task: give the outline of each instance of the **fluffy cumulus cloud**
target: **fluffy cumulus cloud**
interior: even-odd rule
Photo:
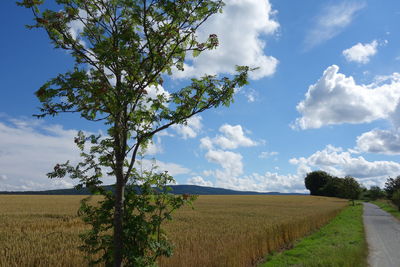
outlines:
[[[375,40],[370,43],[362,44],[363,43],[358,43],[350,48],[346,49],[342,52],[347,61],[351,62],[355,62],[365,64],[369,62],[370,58],[371,57],[377,53],[378,42]]]
[[[396,107],[400,96],[400,81],[399,74],[395,73],[391,76],[385,77],[369,85],[358,85],[351,76],[348,77],[338,72],[340,68],[334,64],[325,70],[322,77],[314,84],[309,87],[304,100],[297,105],[297,110],[303,115],[296,120],[292,126],[299,129],[317,128],[328,125],[347,123],[367,123],[379,119],[387,119],[396,111]]]
[[[374,129],[368,132],[364,133],[357,137],[357,144],[355,149],[361,152],[376,153],[380,154],[393,155],[400,155],[400,101],[396,107],[395,111],[390,114],[389,120],[391,127],[388,129]]]
[[[268,0],[227,0],[222,14],[216,14],[206,21],[206,22],[197,33],[199,40],[206,40],[210,34],[217,34],[219,41],[219,45],[217,49],[211,51],[207,51],[195,58],[190,57],[188,62],[184,66],[185,70],[182,72],[178,71],[173,75],[177,78],[184,78],[196,76],[201,76],[205,74],[216,74],[220,73],[231,74],[235,72],[235,65],[245,65],[253,67],[259,67],[259,69],[250,73],[250,78],[257,79],[272,75],[275,71],[278,63],[277,59],[271,56],[266,55],[264,51],[266,46],[265,40],[262,37],[274,34],[279,27],[279,23],[273,18],[274,12]],[[230,25],[228,31],[226,25]]]
[[[354,156],[352,152],[346,151],[340,148],[329,145],[322,150],[316,152],[308,157],[294,158],[290,160],[291,163],[305,168],[314,169],[320,169],[337,176],[342,177],[349,175],[359,179],[360,182],[365,183],[369,185],[374,184],[382,186],[387,177],[392,176],[397,176],[400,171],[400,164],[393,161],[369,161],[361,156]]]
[[[210,181],[204,180],[204,178],[200,176],[195,176],[191,178],[190,177],[187,181],[187,184],[202,186],[206,186],[211,187],[213,186],[213,183]]]
[[[201,139],[200,141],[203,148],[210,149],[215,146],[219,147],[223,149],[235,149],[241,147],[249,147],[258,145],[257,141],[254,141],[246,136],[241,125],[237,125],[233,126],[228,124],[223,124],[219,129],[220,134],[213,138],[207,137]]]
[[[266,172],[263,174],[253,173],[249,175],[245,175],[244,170],[243,157],[240,152],[228,151],[240,147],[248,147],[260,144],[246,137],[240,125],[234,126],[226,124],[218,129],[222,134],[212,138],[208,137],[202,138],[200,146],[207,150],[205,157],[209,162],[217,164],[219,167],[213,170],[208,170],[203,172],[205,176],[215,178],[215,186],[219,187],[245,191],[256,191],[269,192],[273,191],[286,192],[305,192],[303,181],[305,173],[311,170],[303,166],[298,166],[296,174],[281,175],[275,172]],[[264,152],[259,155],[262,158],[278,155],[278,152]],[[196,182],[191,180],[191,184],[204,184],[202,179],[196,176]]]
[[[184,125],[173,125],[172,128],[173,129],[184,139],[193,138],[197,137],[198,133],[201,131],[202,127],[202,122],[201,124],[202,117],[199,115],[195,115],[187,120],[187,123]]]
[[[321,13],[315,18],[314,27],[310,29],[304,41],[306,49],[310,49],[316,46],[321,44],[326,41],[333,38],[342,32],[345,28],[349,26],[353,20],[356,13],[365,7],[365,2],[356,1],[341,1],[338,3],[335,1],[333,5],[327,6],[323,9]]]
[[[389,155],[393,155],[400,154],[400,132],[393,130],[388,130],[372,129],[374,130],[364,133],[357,137],[357,144],[356,148],[361,152],[376,153]]]
[[[275,172],[266,172],[263,174],[254,173],[248,176],[246,176],[243,178],[249,180],[259,188],[258,191],[279,192],[294,192],[303,193],[305,192],[304,185],[304,180],[303,176],[298,173],[285,175],[279,174]]]
[[[274,192],[292,192],[305,193],[306,191],[304,187],[304,178],[307,172],[312,170],[303,166],[298,166],[296,173],[283,175],[276,172],[270,172],[268,171],[262,174],[256,173],[252,173],[248,175],[244,175],[243,172],[233,172],[226,168],[218,169],[209,172],[208,174],[215,177],[215,186],[225,188],[244,191]]]
[[[243,174],[243,169],[242,156],[240,153],[236,153],[231,151],[215,150],[210,150],[206,153],[205,158],[210,162],[211,162],[219,164],[225,172],[235,177],[240,175]]]

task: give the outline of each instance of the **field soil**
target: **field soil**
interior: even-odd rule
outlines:
[[[296,240],[314,231],[332,219],[347,205],[347,201],[333,198],[306,196],[201,196],[194,204],[194,209],[186,207],[174,213],[174,220],[164,226],[175,246],[174,255],[170,258],[164,258],[159,261],[160,266],[188,267],[193,266],[253,266],[270,252],[289,247]],[[80,244],[79,234],[88,229],[81,221],[77,213],[82,196],[44,196],[0,195],[0,266],[86,266],[87,262],[78,248]]]

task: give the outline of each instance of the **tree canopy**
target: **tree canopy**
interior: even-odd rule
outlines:
[[[385,184],[385,188],[384,189],[386,193],[388,198],[391,199],[395,191],[400,190],[400,176],[395,177],[397,178],[388,178]]]
[[[131,192],[127,193],[125,188],[129,180],[132,184],[142,184],[149,180],[151,184],[159,186],[162,181],[170,181],[170,177],[148,173],[145,179],[139,175],[135,168],[136,159],[141,148],[145,148],[155,134],[175,124],[185,124],[190,117],[211,108],[231,105],[235,89],[247,85],[249,66],[237,66],[237,74],[230,77],[221,77],[214,75],[206,75],[200,78],[193,78],[184,88],[163,88],[164,80],[174,73],[184,70],[184,62],[189,54],[195,57],[206,50],[215,49],[218,45],[218,37],[212,32],[206,40],[198,40],[196,34],[199,27],[213,14],[222,11],[223,2],[219,0],[195,0],[191,1],[149,0],[56,0],[57,8],[41,10],[44,0],[23,0],[17,4],[32,9],[35,23],[27,27],[44,29],[55,48],[61,49],[70,53],[76,63],[71,70],[51,79],[35,92],[42,105],[38,117],[53,116],[63,113],[77,113],[86,120],[103,122],[108,128],[106,136],[87,136],[81,131],[74,140],[81,150],[82,162],[73,167],[69,162],[56,165],[53,172],[49,173],[50,178],[69,176],[79,180],[79,186],[84,186],[107,197],[98,210],[89,208],[83,204],[83,210],[96,231],[105,231],[113,228],[113,239],[101,237],[98,232],[91,236],[98,238],[96,242],[104,242],[108,251],[113,251],[113,256],[105,259],[119,267],[123,262],[131,262],[128,249],[124,246],[130,227],[123,223],[131,220],[126,216],[134,214],[134,207],[143,208],[143,202],[138,202]],[[115,195],[101,189],[101,178],[105,175],[116,177]],[[101,221],[100,217],[107,214],[112,217]],[[172,200],[172,210],[180,205],[174,205],[176,200]],[[94,226],[104,225],[100,229]],[[84,145],[89,142],[89,147]]]
[[[305,187],[309,190],[311,195],[322,195],[321,189],[327,184],[332,177],[332,176],[327,173],[328,172],[320,171],[314,171],[309,173],[308,173],[305,178]]]

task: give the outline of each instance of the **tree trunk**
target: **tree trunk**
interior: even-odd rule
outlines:
[[[122,119],[121,114],[118,114],[115,124],[114,128],[115,132],[115,146],[114,150],[115,154],[115,167],[114,171],[116,179],[115,191],[114,216],[114,228],[113,239],[114,249],[113,253],[114,263],[114,267],[119,267],[123,266],[123,246],[124,242],[123,233],[124,205],[124,192],[126,183],[124,177],[124,164],[126,144],[126,136],[123,131],[124,127],[121,126]]]
[[[123,178],[124,177],[117,177],[117,181],[115,189],[115,199],[114,222],[114,234],[113,238],[114,244],[114,267],[118,267],[122,266],[123,250],[123,230],[124,196],[125,184]]]

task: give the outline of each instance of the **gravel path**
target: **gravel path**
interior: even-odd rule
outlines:
[[[400,267],[400,221],[395,218],[375,205],[368,203],[364,203],[364,213],[363,217],[369,250],[368,261],[371,267]]]

